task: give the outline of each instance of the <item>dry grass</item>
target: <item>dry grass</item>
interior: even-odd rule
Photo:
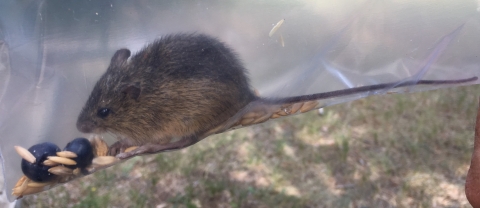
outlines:
[[[478,94],[480,86],[473,86],[410,94],[377,96],[327,108],[323,117],[314,112],[287,118],[210,137],[191,147],[180,151],[135,158],[122,164],[35,196],[26,197],[22,205],[41,207],[94,207],[469,207],[463,191],[463,187],[473,143],[473,130]]]

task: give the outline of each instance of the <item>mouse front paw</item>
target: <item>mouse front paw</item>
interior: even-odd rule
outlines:
[[[116,157],[123,160],[126,159],[136,156],[141,155],[157,153],[156,151],[152,150],[152,147],[154,147],[157,145],[153,145],[149,144],[151,145],[133,146],[129,147],[124,150],[125,151],[120,152],[114,156]]]
[[[121,141],[117,141],[117,142],[113,144],[109,147],[108,154],[110,156],[117,156],[119,154],[126,152],[128,152],[129,149],[137,147],[130,144],[125,143]]]
[[[123,160],[133,157],[137,155],[138,155],[138,151],[137,153],[134,149],[133,151],[123,152],[116,155],[115,157],[120,159]]]

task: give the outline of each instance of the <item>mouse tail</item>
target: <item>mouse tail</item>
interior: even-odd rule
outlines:
[[[471,82],[478,80],[478,77],[474,76],[469,78],[462,79],[448,80],[421,80],[417,81],[395,82],[364,86],[333,91],[313,94],[307,95],[296,96],[284,98],[261,98],[264,103],[271,104],[288,104],[326,99],[337,97],[341,97],[355,94],[360,93],[370,92],[374,93],[375,91],[384,90],[409,86],[418,85],[450,85],[466,83]]]

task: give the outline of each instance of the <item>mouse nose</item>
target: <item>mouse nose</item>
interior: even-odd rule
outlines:
[[[80,132],[87,133],[91,133],[94,129],[95,126],[93,122],[89,121],[81,121],[77,122],[77,128]]]

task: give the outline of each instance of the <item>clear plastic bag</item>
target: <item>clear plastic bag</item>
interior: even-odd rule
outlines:
[[[176,33],[204,33],[218,38],[236,51],[248,70],[253,86],[263,97],[285,97],[332,91],[361,86],[394,82],[398,84],[406,81],[463,79],[480,76],[480,18],[478,2],[470,0],[433,2],[425,1],[271,1],[196,1],[190,2],[168,1],[164,2],[152,1],[19,1],[7,0],[0,3],[0,136],[0,149],[4,164],[8,192],[21,175],[20,158],[14,150],[13,145],[28,147],[41,142],[50,141],[62,148],[70,141],[83,135],[74,127],[77,117],[98,78],[104,73],[114,52],[121,48],[128,48],[134,53],[150,42],[167,34]],[[397,84],[393,84],[381,90],[322,100],[320,105],[327,106],[389,91]],[[456,85],[429,85],[400,88],[396,92],[428,90]],[[479,84],[478,80],[462,84]]]

